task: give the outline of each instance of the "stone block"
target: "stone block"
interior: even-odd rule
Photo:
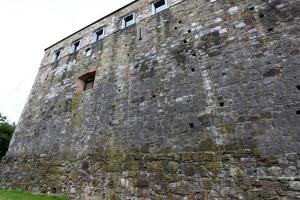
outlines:
[[[300,181],[291,181],[289,182],[289,186],[292,190],[299,191],[300,191]]]

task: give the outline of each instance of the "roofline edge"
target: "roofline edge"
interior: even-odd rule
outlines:
[[[44,49],[44,51],[46,51],[54,46],[67,39],[83,30],[93,25],[106,18],[127,7],[140,0],[135,0],[131,2],[112,12],[91,23],[77,31],[60,40],[52,45]]]

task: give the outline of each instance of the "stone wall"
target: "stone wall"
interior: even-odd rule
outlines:
[[[71,54],[65,53],[58,63],[50,63],[51,52],[62,46],[68,47],[74,39],[90,35],[94,28],[88,27],[47,50],[27,104],[24,110],[8,152],[1,164],[0,183],[1,187],[21,188],[35,192],[64,193],[75,199],[213,199],[300,199],[300,140],[299,136],[300,108],[299,31],[299,0],[247,0],[243,1],[205,0],[194,0],[174,1],[167,10],[155,15],[145,16],[150,2],[140,0],[109,17],[116,21],[125,14],[134,10],[144,14],[137,24],[122,30],[111,31],[104,39],[94,43],[86,42],[79,52]],[[93,89],[82,91],[76,89],[79,76],[96,70],[96,81]],[[91,56],[84,53],[87,48],[93,49]]]

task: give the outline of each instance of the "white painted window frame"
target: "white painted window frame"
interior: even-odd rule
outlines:
[[[133,13],[131,13],[127,15],[122,18],[122,27],[123,29],[131,26],[135,24],[136,22],[136,15],[133,11]],[[127,25],[126,24],[125,18],[129,17],[129,16],[133,15],[133,19],[131,24]]]
[[[164,0],[165,2],[165,6],[160,6],[162,7],[164,7],[159,10],[156,8],[155,7],[155,3],[159,2],[161,0],[157,1],[156,1],[151,4],[152,8],[152,15],[154,15],[163,11],[169,8],[168,0]]]

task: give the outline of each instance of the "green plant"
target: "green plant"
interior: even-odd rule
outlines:
[[[26,192],[17,191],[13,190],[6,190],[0,189],[0,200],[68,200],[68,198],[66,197],[59,196],[55,196],[37,195]]]
[[[0,112],[0,160],[2,156],[3,157],[8,149],[11,138],[15,130],[15,125],[14,123],[10,123],[7,119],[7,117],[3,116]]]

